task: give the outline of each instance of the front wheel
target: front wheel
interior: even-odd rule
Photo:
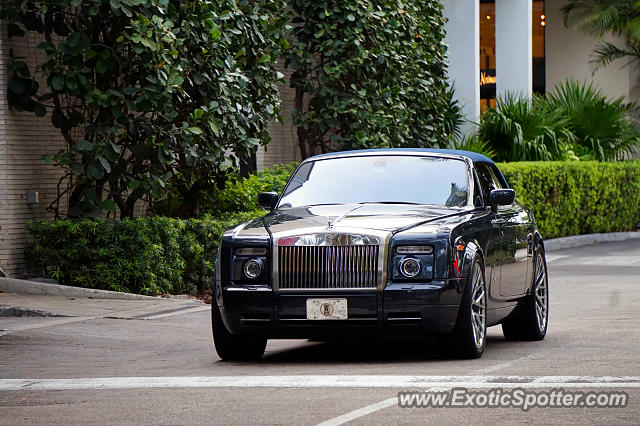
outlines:
[[[522,340],[535,341],[544,339],[548,326],[549,304],[549,293],[546,260],[543,248],[539,245],[536,249],[536,254],[534,266],[534,282],[533,289],[530,295],[526,296],[515,309],[513,313],[502,323],[502,327],[504,336],[507,340]]]
[[[234,335],[229,332],[224,324],[219,309],[214,298],[212,301],[212,324],[213,340],[216,351],[219,357],[225,361],[244,361],[260,359],[264,354],[266,347],[267,339],[251,336]]]
[[[486,322],[487,290],[484,267],[481,259],[476,254],[463,294],[462,300],[453,332],[440,338],[440,351],[445,357],[478,358],[482,356],[486,345]]]

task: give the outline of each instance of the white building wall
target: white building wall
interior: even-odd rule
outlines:
[[[589,63],[595,47],[599,43],[594,37],[564,26],[562,14],[559,9],[565,4],[567,0],[546,0],[545,5],[546,24],[545,35],[546,91],[552,90],[555,84],[570,78],[575,80],[590,82],[601,89],[609,98],[616,98],[623,96],[628,100],[637,100],[635,76],[636,74],[631,67],[624,67],[626,60],[622,59],[614,62],[602,70],[593,73],[593,66]],[[622,45],[620,40],[609,40],[616,44]]]
[[[462,106],[463,114],[468,121],[461,129],[464,134],[471,134],[475,129],[473,122],[478,122],[480,117],[480,89],[479,60],[480,56],[479,19],[479,0],[444,0],[444,15],[448,21],[446,27],[446,36],[445,40],[448,46],[447,54],[449,62],[448,73],[449,79],[454,87],[454,95],[459,101]]]
[[[496,55],[496,82],[497,98],[502,99],[509,95],[524,97],[530,97],[532,93],[532,82],[533,78],[532,67],[532,0],[496,0],[495,7]]]

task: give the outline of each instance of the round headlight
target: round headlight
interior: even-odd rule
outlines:
[[[249,259],[244,263],[243,268],[243,272],[246,277],[250,279],[255,279],[261,275],[263,271],[263,262],[259,259]]]
[[[405,258],[400,264],[400,270],[403,275],[408,278],[412,278],[418,275],[421,269],[421,265],[420,261],[414,258]]]

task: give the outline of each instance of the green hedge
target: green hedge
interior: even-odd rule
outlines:
[[[539,228],[544,238],[549,238],[592,233],[626,231],[632,230],[640,221],[640,161],[612,162],[529,162],[503,163],[498,165],[511,187],[515,189],[518,201],[532,210]]]
[[[85,287],[147,294],[188,293],[193,294],[209,287],[213,279],[213,267],[219,240],[225,229],[258,216],[263,213],[257,211],[232,215],[219,220],[209,216],[186,220],[162,217],[148,217],[131,220],[64,220],[29,224],[29,230],[35,243],[27,249],[25,255],[32,274],[53,278],[62,284]]]

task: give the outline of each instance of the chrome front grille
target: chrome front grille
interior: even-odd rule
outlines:
[[[379,245],[355,245],[351,246],[278,246],[279,289],[355,289],[376,288],[378,279],[378,261]]]

